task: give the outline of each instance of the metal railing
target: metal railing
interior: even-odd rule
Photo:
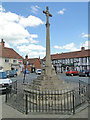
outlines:
[[[24,92],[25,106],[25,111],[26,109],[25,113],[28,114],[30,112],[38,112],[42,113],[40,112],[47,113],[56,113],[69,114],[73,112],[74,114],[75,110],[73,109],[75,109],[73,105],[74,103],[74,91],[72,90],[73,91],[68,91],[66,92],[65,90],[63,91],[64,90],[60,91],[57,90],[53,91],[46,91],[48,90],[44,91],[36,90],[31,91],[33,90],[26,91],[28,90],[24,90],[25,94]]]
[[[6,97],[5,102],[7,102],[9,98],[10,98],[14,95],[12,94],[17,94],[17,80],[12,82],[12,86],[10,87],[7,86],[6,91]]]
[[[72,114],[72,113],[74,114],[77,108],[82,104],[88,101],[87,100],[88,88],[87,90],[88,85],[81,81],[79,81],[79,87],[73,90],[60,90],[62,91],[56,90],[52,91],[44,90],[41,91],[40,89],[32,90],[26,90],[22,91],[18,89],[17,91],[17,82],[15,83],[13,83],[12,88],[10,92],[6,92],[6,103],[7,103],[13,107],[26,114],[33,112],[44,113],[53,113],[68,114]]]

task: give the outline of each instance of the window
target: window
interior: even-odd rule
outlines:
[[[0,79],[4,79],[7,78],[6,74],[4,73],[6,72],[0,72]]]
[[[13,63],[17,63],[17,60],[13,60]]]
[[[71,59],[69,59],[69,63],[71,63]]]
[[[81,63],[83,63],[83,58],[81,58]]]
[[[66,58],[66,63],[67,65],[68,61]]]
[[[65,61],[64,58],[62,63],[64,64]]]
[[[90,62],[90,57],[88,57],[88,62]]]
[[[84,63],[87,63],[87,58],[85,56],[84,61]]]
[[[5,62],[8,63],[9,61],[9,59],[5,59]]]
[[[73,63],[73,59],[71,59],[71,63]]]
[[[87,63],[87,58],[81,58],[81,62],[83,63]]]

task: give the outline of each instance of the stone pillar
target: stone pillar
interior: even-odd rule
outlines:
[[[45,67],[46,73],[46,75],[51,75],[52,65],[51,66],[51,61],[50,48],[50,35],[49,26],[50,28],[49,20],[49,16],[53,17],[52,16],[49,12],[48,9],[48,7],[45,8],[48,10],[42,12],[45,13],[47,18],[46,19],[47,23],[46,21],[46,64],[45,65],[46,69]]]

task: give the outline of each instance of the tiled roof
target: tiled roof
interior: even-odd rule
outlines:
[[[52,54],[51,56],[51,60],[62,59],[73,58],[77,58],[86,57],[90,56],[90,49],[86,50],[84,50],[72,52],[63,53],[59,54]],[[45,57],[42,59],[45,60],[47,58]]]
[[[11,48],[6,48],[8,47],[1,48],[0,46],[0,57],[7,58],[22,59],[24,58],[21,56],[15,51]]]
[[[40,59],[38,58],[31,58],[29,59],[28,60],[29,64],[34,64],[37,59]]]

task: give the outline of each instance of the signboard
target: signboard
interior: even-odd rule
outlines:
[[[18,60],[18,63],[22,63],[22,60]]]

